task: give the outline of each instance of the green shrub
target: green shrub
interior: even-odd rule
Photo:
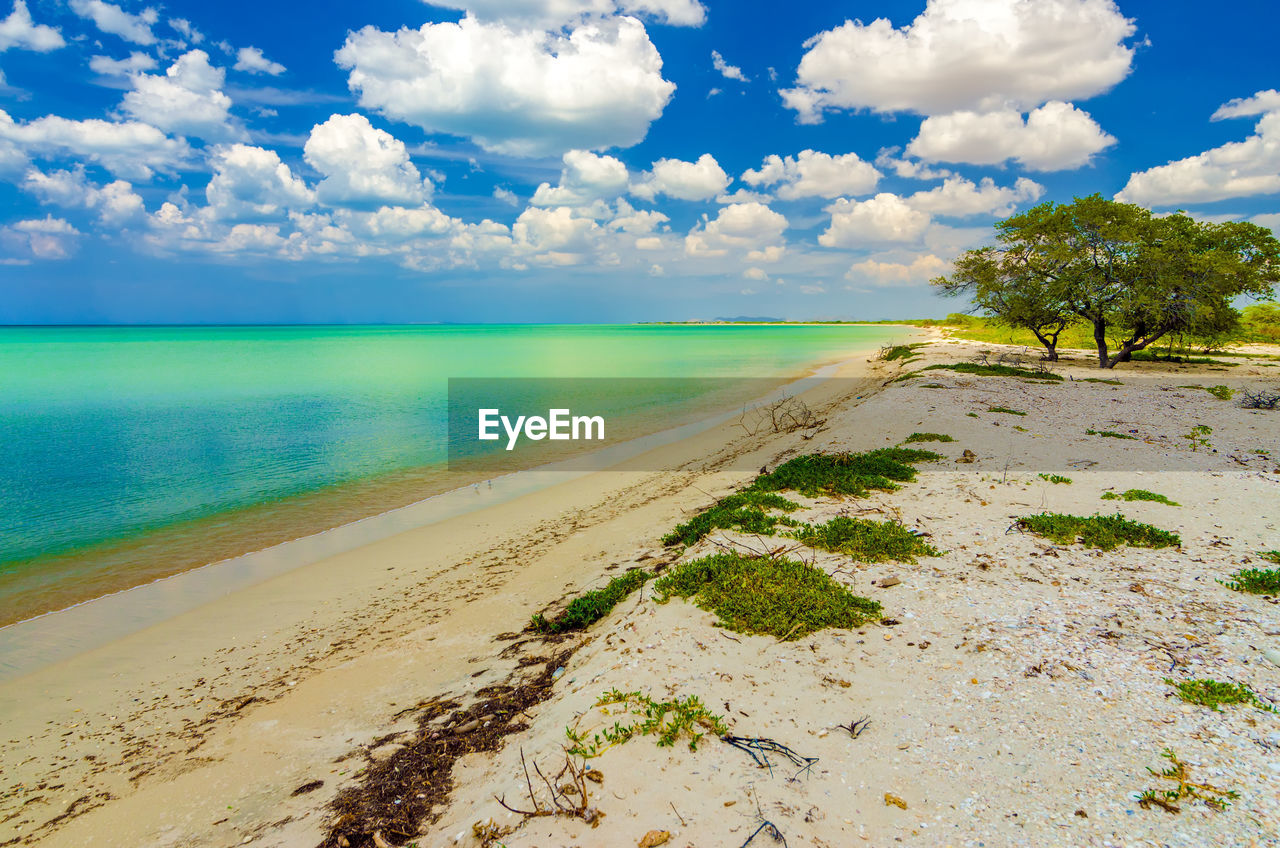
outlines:
[[[1091,429],[1086,429],[1086,435],[1094,435],[1102,437],[1118,439],[1135,440],[1137,438],[1131,435],[1112,431],[1098,431]]]
[[[1089,378],[1077,378],[1076,382],[1082,382],[1102,384],[1119,386],[1124,384],[1120,380],[1097,378],[1091,377]]]
[[[1038,475],[1040,479],[1042,479],[1053,484],[1070,484],[1073,482],[1071,478],[1055,474],[1042,473]]]
[[[785,516],[770,516],[765,510],[772,509],[790,512],[798,509],[799,505],[776,494],[749,488],[719,500],[711,507],[676,527],[662,538],[662,542],[668,546],[677,544],[692,545],[716,529],[734,529],[742,532],[773,535],[778,524],[794,526],[797,522]]]
[[[656,734],[658,747],[671,747],[683,736],[688,736],[689,751],[695,751],[706,730],[719,737],[729,733],[720,716],[710,713],[697,696],[659,702],[638,691],[624,692],[615,688],[598,699],[595,706],[599,708],[622,706],[629,715],[637,716],[640,720],[623,723],[615,720],[612,727],[605,728],[588,739],[573,727],[566,728],[566,736],[572,744],[565,753],[587,759],[597,757],[613,746],[622,744],[636,736]]]
[[[916,473],[911,464],[943,458],[937,453],[921,450],[897,447],[880,449],[858,454],[813,454],[797,457],[782,464],[772,472],[758,477],[752,487],[762,491],[792,490],[808,497],[826,496],[861,496],[873,489],[892,491],[898,487],[894,483],[913,481]]]
[[[1267,595],[1280,595],[1280,569],[1245,569],[1237,572],[1226,581],[1218,581],[1231,590],[1254,594]]]
[[[893,345],[881,350],[880,358],[885,361],[892,361],[901,359],[906,360],[914,357],[914,349],[920,345]]]
[[[1171,506],[1180,506],[1180,504],[1161,494],[1139,489],[1130,489],[1122,493],[1106,492],[1101,497],[1106,500],[1122,500],[1127,502],[1140,501],[1155,502]]]
[[[1145,524],[1131,521],[1120,515],[1083,517],[1053,513],[1042,513],[1017,519],[1016,524],[1019,528],[1063,545],[1073,544],[1078,541],[1087,547],[1111,550],[1123,544],[1135,547],[1156,548],[1181,546],[1181,540],[1176,534]]]
[[[958,363],[954,364],[938,364],[927,366],[922,371],[937,370],[951,370],[956,372],[978,376],[1015,377],[1051,382],[1059,382],[1063,380],[1063,376],[1050,372],[1044,372],[1001,365],[982,365],[975,363]]]
[[[988,407],[988,412],[1008,414],[1025,417],[1027,413],[1023,411],[1020,411],[1001,406],[996,406],[994,407]]]
[[[563,612],[553,620],[548,620],[541,614],[534,615],[530,627],[541,633],[554,634],[583,629],[607,615],[616,605],[645,583],[652,575],[640,568],[632,568],[623,574],[614,578],[603,588],[589,592],[572,600]]]
[[[941,556],[940,552],[896,522],[859,519],[841,516],[819,525],[803,524],[789,535],[809,546],[828,551],[846,554],[857,560],[867,562],[897,561],[915,563],[917,556]]]
[[[908,436],[901,444],[907,444],[929,442],[941,442],[946,443],[956,441],[953,437],[944,434],[915,432]]]
[[[1209,679],[1196,679],[1177,682],[1165,677],[1164,682],[1176,689],[1179,696],[1185,702],[1209,707],[1217,712],[1222,704],[1249,704],[1266,711],[1275,712],[1273,708],[1263,703],[1249,687],[1243,684],[1228,683]]]
[[[827,628],[854,628],[880,617],[881,607],[877,602],[854,595],[818,568],[791,559],[753,556],[726,552],[678,564],[664,574],[654,585],[655,598],[661,604],[673,597],[690,598],[699,608],[716,614],[720,625],[736,632],[771,635],[783,641],[799,638]]]

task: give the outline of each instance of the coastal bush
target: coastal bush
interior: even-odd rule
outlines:
[[[689,598],[696,606],[717,615],[720,626],[741,633],[771,635],[782,641],[796,639],[827,628],[854,628],[880,617],[880,603],[853,594],[820,569],[795,560],[745,555],[737,552],[726,552],[679,564],[664,574],[654,585],[655,599],[663,604],[673,597]]]
[[[942,459],[939,454],[924,450],[896,447],[879,449],[863,453],[811,454],[797,457],[782,464],[773,471],[757,478],[752,487],[762,491],[792,490],[808,497],[825,495],[842,496],[861,496],[873,489],[893,492],[897,487],[894,482],[911,482],[917,473],[911,464]]]
[[[1053,484],[1071,484],[1073,481],[1069,478],[1061,475],[1042,473],[1038,475],[1040,479],[1042,479]]]
[[[696,695],[669,701],[657,701],[639,691],[625,692],[614,688],[597,699],[595,707],[603,709],[618,706],[639,719],[625,724],[619,721],[588,738],[574,727],[567,727],[565,732],[572,746],[565,751],[568,755],[588,759],[597,757],[613,746],[622,744],[636,736],[656,735],[658,747],[672,747],[682,737],[688,736],[689,751],[695,751],[705,731],[721,737],[729,732],[721,716],[711,714]]]
[[[1106,492],[1101,497],[1105,500],[1122,500],[1127,502],[1140,501],[1156,502],[1171,506],[1180,506],[1180,504],[1171,500],[1167,496],[1141,489],[1130,489],[1122,493]]]
[[[1076,382],[1083,382],[1118,386],[1124,384],[1119,380],[1112,379],[1094,378],[1077,378]]]
[[[962,362],[953,364],[938,364],[927,366],[922,371],[937,370],[951,370],[956,372],[978,376],[1013,377],[1051,382],[1059,382],[1063,380],[1062,376],[1051,372],[1034,370],[1003,365],[986,365],[975,363]]]
[[[1053,513],[1041,513],[1036,515],[1021,517],[1016,522],[1016,526],[1020,529],[1065,545],[1073,544],[1078,541],[1087,547],[1111,550],[1123,544],[1134,547],[1155,548],[1176,547],[1181,545],[1180,536],[1143,523],[1131,521],[1118,514],[1109,516],[1099,515],[1084,517]]]
[[[924,433],[916,432],[908,436],[901,444],[907,444],[929,442],[955,442],[954,438],[948,435],[933,433]]]
[[[858,519],[841,516],[819,525],[803,524],[789,535],[811,547],[833,552],[846,554],[859,561],[870,562],[897,561],[915,563],[917,556],[941,556],[940,552],[896,522]]]
[[[622,575],[614,578],[603,588],[589,592],[572,600],[563,612],[553,620],[548,620],[540,613],[533,616],[531,626],[535,631],[546,634],[554,634],[583,629],[607,615],[615,606],[653,576],[642,568],[631,568]]]
[[[1219,400],[1230,400],[1234,395],[1234,390],[1225,385],[1217,385],[1210,387],[1205,387],[1205,391],[1212,395]]]
[[[791,512],[798,509],[799,505],[778,495],[753,488],[749,488],[726,497],[688,521],[679,525],[661,539],[668,546],[677,544],[692,545],[716,529],[734,529],[743,532],[772,536],[778,523],[793,527],[797,522],[785,516],[774,516],[765,511],[771,509]]]
[[[1108,430],[1104,431],[1098,431],[1091,429],[1087,429],[1085,434],[1109,438],[1119,439],[1136,440],[1136,437],[1131,435]]]
[[[922,345],[917,344],[912,345],[892,345],[882,348],[878,357],[884,361],[888,361],[903,360],[908,361],[915,357],[914,350]]]
[[[1274,551],[1259,552],[1258,555],[1264,559],[1277,564],[1280,564],[1280,551]]]
[[[1016,410],[1001,406],[997,406],[993,407],[989,407],[987,412],[1008,414],[1012,415],[1025,417],[1027,413],[1023,411]]]
[[[1175,688],[1179,697],[1185,702],[1209,707],[1218,712],[1222,704],[1249,704],[1265,711],[1275,712],[1274,708],[1262,702],[1247,685],[1223,682],[1210,679],[1196,679],[1177,682],[1166,677],[1163,682]]]
[[[1228,588],[1236,591],[1264,595],[1280,595],[1280,569],[1245,569],[1237,572],[1225,581],[1218,581]],[[1279,556],[1271,561],[1280,561]]]

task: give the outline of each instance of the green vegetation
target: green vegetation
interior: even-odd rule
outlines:
[[[854,595],[818,568],[791,559],[753,556],[728,551],[676,565],[663,575],[654,585],[655,597],[661,604],[673,597],[689,598],[700,608],[717,614],[720,625],[736,632],[772,635],[782,641],[792,640],[828,628],[854,628],[880,617],[881,608],[877,602]]]
[[[1275,712],[1273,708],[1262,702],[1247,685],[1216,681],[1211,679],[1196,679],[1177,682],[1165,677],[1164,682],[1176,689],[1179,696],[1185,702],[1209,707],[1217,712],[1222,704],[1250,704],[1261,710]]]
[[[771,515],[765,511],[771,509],[791,512],[798,509],[799,505],[780,496],[753,488],[748,488],[740,492],[725,497],[687,522],[679,525],[663,537],[662,543],[669,546],[677,544],[692,545],[716,529],[735,529],[742,532],[772,535],[777,525],[795,526],[796,522],[788,517]]]
[[[897,522],[865,520],[841,516],[819,525],[803,524],[789,535],[809,546],[828,551],[847,554],[857,560],[865,562],[897,561],[915,563],[917,556],[938,556],[942,554]]]
[[[979,418],[978,414],[973,412],[969,412],[965,414],[968,416],[966,417]]]
[[[1061,475],[1042,473],[1037,476],[1042,479],[1053,484],[1071,484],[1073,481],[1069,478]]]
[[[882,348],[880,354],[880,359],[886,361],[902,360],[907,361],[916,358],[914,353],[915,349],[922,346],[921,344],[914,344],[912,345],[895,345]]]
[[[1246,307],[1242,311],[1242,335],[1244,340],[1259,343],[1280,344],[1280,302],[1256,303]]]
[[[1258,556],[1268,561],[1278,564],[1280,564],[1280,551],[1273,551],[1258,552]]]
[[[1176,547],[1181,545],[1181,540],[1176,534],[1145,524],[1131,521],[1120,515],[1083,517],[1054,513],[1043,513],[1018,519],[1016,525],[1021,529],[1064,545],[1072,544],[1078,541],[1087,547],[1111,550],[1123,544],[1134,547],[1155,548]]]
[[[879,449],[859,454],[813,454],[797,457],[779,466],[772,472],[759,476],[752,487],[761,491],[793,490],[808,497],[825,495],[858,497],[873,489],[892,491],[897,488],[894,482],[911,482],[917,473],[911,464],[942,459],[939,454],[924,450],[896,447]]]
[[[1234,395],[1234,390],[1227,386],[1223,385],[1217,385],[1212,387],[1206,387],[1205,390],[1219,400],[1231,400]]]
[[[1225,581],[1218,581],[1231,590],[1247,593],[1265,595],[1280,595],[1280,569],[1245,569],[1237,572]]]
[[[1215,810],[1224,811],[1229,805],[1229,800],[1239,799],[1239,794],[1231,790],[1223,790],[1204,783],[1191,781],[1186,765],[1181,762],[1172,749],[1165,749],[1161,756],[1170,761],[1171,765],[1166,769],[1159,771],[1148,767],[1148,772],[1157,777],[1177,783],[1176,788],[1168,790],[1149,789],[1139,794],[1137,798],[1139,805],[1144,809],[1148,809],[1152,806],[1158,806],[1170,813],[1180,812],[1177,802],[1188,798],[1200,800]]]
[[[1012,377],[1050,382],[1059,382],[1063,380],[1063,376],[1049,372],[1045,372],[1003,365],[984,365],[976,363],[963,362],[952,364],[941,363],[924,367],[921,371],[940,370],[951,370],[956,372],[978,376]]]
[[[1098,431],[1091,429],[1087,429],[1085,434],[1109,438],[1120,439],[1137,440],[1134,436],[1113,431]]]
[[[1164,495],[1140,489],[1130,489],[1122,493],[1106,492],[1101,497],[1105,500],[1123,500],[1127,502],[1140,501],[1147,501],[1160,503],[1171,506],[1180,506],[1180,504],[1171,500]]]
[[[956,440],[949,435],[933,433],[924,433],[916,432],[908,436],[901,444],[907,444],[929,442],[953,442]]]
[[[540,613],[533,616],[531,626],[537,633],[554,634],[583,629],[607,615],[617,604],[643,585],[652,575],[640,568],[632,568],[623,574],[614,578],[603,588],[589,592],[574,599],[559,616],[549,621]]]
[[[613,746],[622,744],[635,736],[656,735],[658,747],[672,747],[683,736],[688,736],[689,751],[695,751],[706,731],[721,737],[729,732],[721,717],[710,713],[697,696],[659,702],[638,691],[624,692],[614,688],[597,700],[595,706],[602,709],[613,706],[621,706],[627,715],[638,719],[625,724],[619,721],[587,738],[573,727],[567,727],[565,732],[572,746],[565,751],[569,755],[588,759],[597,757]]]
[[[1023,411],[1016,410],[1001,406],[996,406],[994,407],[989,407],[987,412],[1008,414],[1025,417],[1027,413]]]
[[[1046,202],[996,224],[996,244],[968,251],[954,261],[953,274],[932,281],[947,296],[965,296],[999,323],[1029,331],[1054,360],[1062,333],[1079,324],[1090,329],[1100,369],[1130,361],[1163,338],[1172,352],[1174,342],[1192,340],[1213,349],[1237,333],[1241,316],[1231,303],[1242,296],[1269,297],[1280,278],[1280,243],[1266,227],[1244,222],[1209,223],[1181,214],[1158,216],[1139,206],[1111,201],[1097,194],[1065,204]]]
[[[1076,381],[1079,382],[1083,382],[1101,384],[1116,386],[1123,385],[1123,384],[1120,380],[1097,378],[1082,378]]]
[[[1207,437],[1213,432],[1211,427],[1204,425],[1195,425],[1188,433],[1183,435],[1183,438],[1189,441],[1193,451],[1197,451],[1200,447],[1209,448],[1210,444]]]

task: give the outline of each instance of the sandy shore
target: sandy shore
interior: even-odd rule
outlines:
[[[983,345],[935,343],[916,362],[851,364],[840,381],[805,394],[828,417],[828,429],[809,442],[796,435],[747,436],[731,423],[665,449],[675,473],[606,472],[323,560],[1,687],[0,839],[54,846],[314,846],[326,838],[327,805],[368,763],[414,737],[420,703],[449,696],[464,706],[488,686],[527,679],[552,652],[574,650],[550,694],[494,752],[463,756],[453,767],[455,791],[418,837],[419,846],[478,845],[472,825],[493,821],[507,846],[637,845],[649,831],[668,831],[671,845],[740,845],[767,820],[793,845],[1266,845],[1280,842],[1280,720],[1272,713],[1235,706],[1216,712],[1180,703],[1162,679],[1204,677],[1246,683],[1266,701],[1280,702],[1280,670],[1260,653],[1280,645],[1280,617],[1270,600],[1229,591],[1214,580],[1259,562],[1253,552],[1280,548],[1280,413],[1247,412],[1189,385],[1276,384],[1280,362],[1252,360],[1224,370],[1139,364],[1108,374],[1071,360],[1054,368],[1069,380],[1054,385],[933,370],[897,383],[893,379],[929,364],[970,360]],[[687,602],[654,603],[646,588],[581,635],[555,645],[505,636],[560,600],[601,584],[620,566],[669,557],[658,540],[673,524],[751,479],[750,469],[799,451],[863,450],[897,443],[914,431],[946,433],[957,441],[929,446],[947,455],[901,490],[849,501],[804,499],[805,521],[845,514],[896,517],[946,553],[914,564],[856,564],[835,554],[804,554],[859,594],[879,600],[896,625],[817,633],[792,643],[728,633]],[[605,723],[594,702],[612,686],[664,698],[697,695],[739,735],[769,737],[818,762],[801,775],[785,761],[761,770],[741,751],[709,738],[694,752],[636,737],[591,761],[604,780],[591,786],[599,827],[561,816],[522,820],[496,804],[528,800],[520,758],[559,768],[567,726]],[[1116,509],[1181,535],[1181,549],[1091,551],[1008,530],[1018,516],[1048,510],[1084,515]],[[1191,801],[1177,814],[1138,808],[1133,794],[1151,786],[1164,748],[1173,748],[1195,778],[1241,794],[1223,814]],[[1104,490],[1157,490],[1182,505],[1100,501]],[[697,557],[712,544],[787,545],[728,533],[683,554]],[[872,722],[856,739],[837,727],[866,715]],[[1183,438],[1197,423],[1212,428],[1203,447]],[[1126,441],[1087,435],[1087,429],[1133,432]],[[1070,475],[1070,485],[1050,485],[1040,472]],[[977,462],[953,463],[967,449]]]

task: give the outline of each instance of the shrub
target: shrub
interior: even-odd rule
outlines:
[[[763,535],[773,535],[778,524],[793,526],[797,523],[785,516],[771,516],[764,510],[773,509],[789,512],[799,509],[799,505],[778,495],[749,488],[722,499],[687,522],[680,524],[662,538],[662,542],[668,546],[678,544],[693,545],[715,529],[734,529],[747,533],[757,533]]]
[[[1209,707],[1217,712],[1222,704],[1250,704],[1262,710],[1274,712],[1273,708],[1263,703],[1249,687],[1243,684],[1230,683],[1206,679],[1199,679],[1177,682],[1165,677],[1164,682],[1176,689],[1179,696],[1185,702]]]
[[[939,556],[941,553],[897,522],[858,519],[841,516],[819,525],[803,524],[790,535],[811,547],[849,555],[855,559],[866,562],[900,561],[914,563],[917,556]]]
[[[783,641],[799,638],[832,627],[851,629],[880,617],[881,607],[877,602],[854,595],[820,569],[795,560],[744,555],[736,552],[726,552],[679,564],[668,571],[654,584],[655,598],[663,604],[673,597],[690,598],[699,608],[716,614],[720,625],[736,632],[771,635]]]
[[[880,449],[858,454],[813,454],[797,457],[784,463],[773,471],[757,478],[752,487],[762,491],[794,490],[808,497],[824,495],[845,496],[862,496],[872,489],[892,491],[898,487],[894,483],[914,481],[916,472],[911,463],[942,459],[940,455],[930,451],[897,447]]]
[[[607,615],[616,605],[645,583],[652,575],[640,568],[633,568],[613,579],[603,588],[589,592],[572,600],[563,612],[553,620],[548,620],[541,614],[534,615],[530,627],[541,633],[554,634],[583,629]]]
[[[886,361],[893,361],[901,359],[906,360],[914,357],[914,349],[920,345],[892,345],[881,348],[879,359]]]
[[[1040,371],[1001,365],[985,365],[968,362],[952,364],[938,364],[927,366],[922,371],[937,370],[949,370],[977,376],[1013,377],[1052,382],[1059,382],[1064,379],[1061,375],[1046,371]]]
[[[588,739],[573,727],[566,728],[566,736],[572,744],[565,753],[587,759],[597,757],[613,746],[622,744],[635,736],[656,735],[658,747],[671,747],[683,736],[688,736],[689,751],[695,751],[706,730],[720,737],[728,733],[721,716],[711,714],[696,695],[670,701],[658,701],[638,691],[624,692],[615,688],[598,699],[595,706],[599,708],[621,706],[629,714],[642,719],[624,724],[618,721]]]
[[[1156,548],[1181,546],[1181,540],[1176,534],[1145,524],[1131,521],[1120,515],[1083,517],[1053,513],[1043,513],[1017,519],[1016,527],[1067,546],[1078,541],[1087,547],[1111,550],[1123,544],[1135,547]]]
[[[1042,479],[1053,484],[1070,484],[1074,481],[1067,477],[1055,474],[1042,473],[1038,475],[1040,479]]]
[[[988,407],[988,412],[1008,414],[1025,417],[1027,413],[1023,411],[1016,410],[1001,406],[996,406],[994,407]]]
[[[1140,489],[1130,489],[1122,493],[1106,492],[1101,497],[1106,500],[1122,500],[1127,502],[1140,501],[1147,501],[1160,503],[1171,506],[1180,506],[1180,504],[1171,500],[1164,495]]]
[[[901,444],[907,444],[929,442],[940,442],[947,443],[956,441],[953,437],[944,434],[915,432],[908,436]]]
[[[1136,437],[1126,434],[1113,431],[1098,431],[1091,429],[1087,429],[1086,434],[1109,438],[1119,439],[1136,440]]]
[[[1225,581],[1219,581],[1223,585],[1235,591],[1264,595],[1280,595],[1280,569],[1245,569],[1237,572]]]

